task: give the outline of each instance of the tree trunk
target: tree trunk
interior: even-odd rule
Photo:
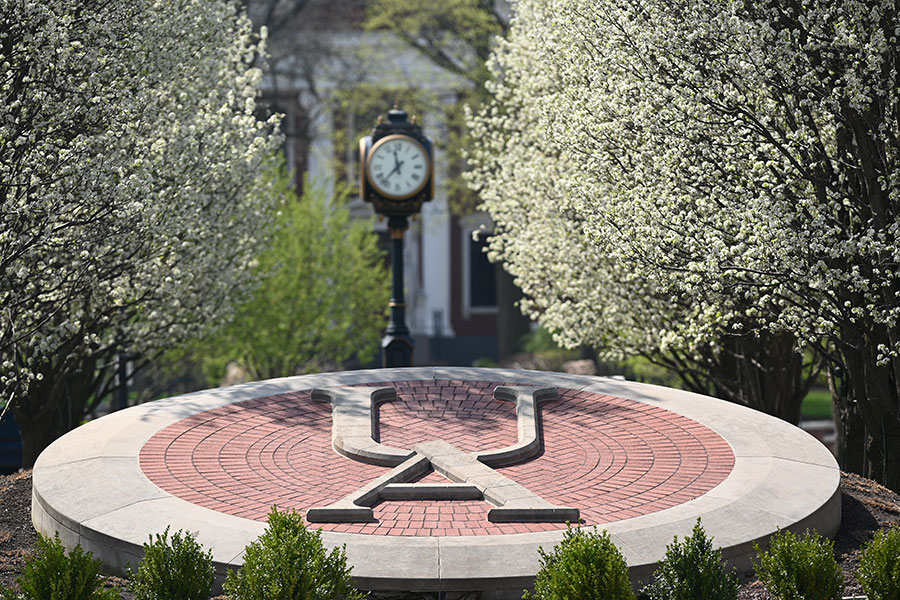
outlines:
[[[900,493],[900,357],[882,357],[883,364],[878,365],[880,348],[895,352],[900,346],[900,327],[892,324],[900,289],[895,277],[880,275],[878,270],[896,268],[896,258],[889,249],[882,248],[873,255],[860,253],[855,258],[854,268],[873,283],[865,293],[842,289],[835,290],[836,301],[847,306],[874,306],[875,310],[867,309],[864,317],[849,318],[844,322],[836,343],[843,362],[851,394],[864,422],[866,439],[863,445],[866,454],[863,474]],[[891,228],[897,219],[897,208],[894,202],[889,176],[896,170],[895,141],[884,138],[873,124],[883,122],[885,112],[892,109],[880,99],[875,99],[862,110],[845,100],[841,107],[842,126],[838,136],[838,143],[847,148],[850,159],[846,170],[853,199],[853,208],[857,213],[861,226],[850,223],[846,234],[852,239],[865,228],[892,236]],[[886,12],[883,21],[885,31],[891,32],[891,21]],[[850,265],[838,264],[844,268]]]
[[[900,418],[897,411],[897,389],[889,387],[888,368],[874,366],[874,362],[867,367],[867,377],[864,381],[868,392],[866,402],[861,404],[861,410],[866,427],[867,437],[867,447],[866,476],[900,493]]]
[[[680,373],[688,388],[699,393],[704,393],[753,408],[795,424],[800,422],[802,402],[810,388],[812,376],[804,370],[803,355],[796,351],[796,338],[788,333],[763,332],[724,338],[718,347],[707,350],[695,373],[686,378],[684,372]]]
[[[738,380],[742,394],[746,397],[748,405],[757,407],[764,412],[794,424],[799,424],[803,399],[809,391],[810,381],[804,377],[803,355],[796,350],[797,340],[792,334],[762,332],[755,336],[744,336],[738,339],[739,345],[736,354],[743,357],[738,363]]]
[[[877,365],[877,347],[888,339],[887,332],[875,323],[868,332],[857,324],[852,328],[848,327],[843,333],[840,350],[849,391],[849,406],[858,410],[864,429],[862,444],[857,437],[849,438],[847,430],[842,431],[841,445],[851,451],[844,459],[841,466],[875,480],[893,490],[900,492],[900,389],[891,364]],[[864,456],[860,461],[860,446]],[[854,418],[851,409],[849,422]],[[849,433],[859,434],[858,429]]]
[[[64,357],[65,367],[45,362],[41,371],[44,378],[39,382],[33,382],[27,394],[16,398],[13,408],[16,420],[20,427],[23,446],[23,467],[31,468],[42,451],[56,439],[79,425],[85,417],[90,400],[95,391],[97,376],[97,359],[88,357],[76,358],[73,366],[73,357]]]
[[[71,427],[66,427],[57,419],[36,420],[23,415],[18,411],[14,410],[16,420],[19,424],[23,446],[22,453],[23,467],[27,469],[33,467],[39,455],[55,440],[69,431]]]
[[[847,384],[841,368],[835,365],[830,365],[828,375],[829,388],[831,393],[834,410],[834,419],[836,435],[837,460],[843,470],[861,474],[865,473],[866,452],[867,438],[865,431],[865,427],[856,397],[851,396],[850,388]]]

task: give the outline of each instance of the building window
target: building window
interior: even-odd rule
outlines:
[[[470,277],[470,307],[475,308],[495,308],[497,304],[496,293],[495,266],[489,261],[485,251],[488,241],[488,235],[482,235],[475,239],[470,239],[469,273]]]
[[[485,250],[488,244],[489,234],[482,231],[477,237],[473,237],[473,232],[469,230],[466,234],[467,242],[465,246],[468,255],[465,259],[466,269],[465,279],[466,295],[466,312],[475,314],[496,312],[497,306],[496,279],[496,266],[489,261]]]

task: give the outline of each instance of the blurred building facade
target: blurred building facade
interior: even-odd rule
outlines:
[[[249,0],[248,10],[256,26],[267,26],[270,58],[262,88],[262,103],[267,110],[284,114],[284,153],[297,178],[298,185],[320,186],[331,192],[349,189],[351,213],[360,218],[373,218],[372,207],[358,199],[358,140],[374,127],[376,115],[385,113],[395,101],[403,109],[417,116],[427,135],[437,142],[435,161],[436,195],[406,232],[405,273],[408,326],[416,342],[414,360],[415,365],[445,364],[468,365],[479,359],[499,360],[518,336],[527,329],[527,322],[513,306],[516,296],[509,277],[482,253],[491,224],[486,214],[453,215],[447,182],[454,175],[440,144],[450,133],[442,108],[458,102],[461,91],[472,83],[443,69],[393,34],[364,29],[367,3],[363,0]],[[374,226],[386,250],[389,246],[386,222],[376,220]]]

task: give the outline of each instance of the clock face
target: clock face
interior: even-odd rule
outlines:
[[[423,189],[430,177],[430,159],[424,146],[414,139],[403,135],[389,135],[375,143],[369,153],[366,166],[368,181],[376,191],[387,198],[402,199],[413,196]]]

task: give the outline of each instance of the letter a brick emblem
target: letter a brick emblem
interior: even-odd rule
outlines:
[[[376,405],[397,398],[395,388],[349,387],[318,389],[313,391],[312,400],[331,402],[332,406],[332,445],[337,452],[351,459],[370,464],[393,467],[390,471],[329,506],[309,508],[305,517],[312,523],[355,522],[375,522],[372,506],[383,500],[485,500],[493,506],[488,513],[488,521],[496,522],[579,522],[579,509],[554,505],[512,480],[498,473],[494,468],[524,462],[541,452],[541,426],[538,408],[540,402],[556,399],[556,389],[520,386],[511,387],[499,386],[494,391],[494,398],[516,403],[518,442],[508,447],[486,451],[466,453],[439,439],[417,444],[409,450],[382,445],[379,441]],[[453,483],[429,484],[408,483],[432,468]]]

